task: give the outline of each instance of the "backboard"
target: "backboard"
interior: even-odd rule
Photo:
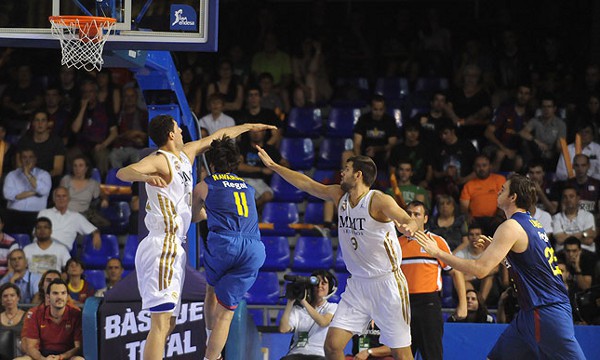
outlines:
[[[0,0],[0,47],[19,47],[58,48],[60,45],[58,40],[52,37],[48,17],[52,15],[79,15],[112,17],[117,19],[114,35],[110,37],[105,45],[106,50],[157,50],[217,52],[218,26],[218,0]]]

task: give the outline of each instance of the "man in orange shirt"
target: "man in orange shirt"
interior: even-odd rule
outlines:
[[[504,176],[491,173],[490,158],[484,154],[480,154],[475,158],[474,165],[474,170],[476,178],[468,181],[463,188],[460,197],[460,203],[461,211],[468,216],[469,223],[474,220],[481,224],[485,235],[492,235],[502,219],[496,215],[497,211],[497,195],[506,180]]]
[[[458,295],[458,303],[455,316],[461,319],[467,316],[467,307],[464,277],[462,273],[426,253],[417,242],[415,238],[403,236],[399,240],[402,250],[402,259],[401,268],[406,277],[409,290],[411,313],[412,352],[414,356],[418,350],[424,359],[429,360],[443,359],[442,339],[443,335],[443,323],[440,294],[442,287],[441,270],[448,271],[453,278],[453,283]],[[428,220],[427,209],[421,201],[412,201],[407,206],[407,212],[416,222],[419,230],[424,231],[424,227]],[[440,236],[430,233],[440,248],[451,254],[450,249],[445,240]]]

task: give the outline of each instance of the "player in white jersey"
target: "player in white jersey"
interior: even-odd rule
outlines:
[[[394,200],[391,196],[369,189],[376,178],[376,166],[371,158],[364,156],[356,156],[348,159],[341,173],[341,185],[324,185],[315,181],[301,173],[291,170],[275,163],[264,150],[257,146],[260,158],[266,166],[280,175],[294,186],[324,200],[333,201],[338,207],[338,232],[345,263],[352,277],[348,279],[348,283],[328,332],[325,344],[325,353],[328,360],[344,359],[344,348],[354,334],[360,334],[366,327],[372,318],[381,330],[380,342],[390,347],[395,359],[412,359],[410,331],[410,313],[407,283],[400,269],[401,251],[394,227],[394,221],[401,232],[411,235],[417,230],[417,224]]]
[[[182,130],[173,118],[167,115],[158,115],[151,120],[148,127],[148,135],[160,149],[137,162],[117,171],[117,177],[124,181],[136,181],[145,182],[148,196],[145,223],[149,231],[148,236],[140,242],[136,255],[135,263],[143,309],[148,309],[151,313],[151,325],[144,350],[143,360],[162,359],[167,336],[173,330],[180,305],[180,297],[183,286],[186,257],[182,244],[191,222],[192,191],[193,187],[192,166],[195,158],[210,147],[212,141],[225,135],[234,138],[247,131],[271,129],[275,127],[261,124],[246,124],[220,130],[208,137],[183,144]]]

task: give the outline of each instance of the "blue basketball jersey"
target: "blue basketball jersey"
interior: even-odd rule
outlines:
[[[561,276],[561,272],[557,265],[557,260],[546,233],[541,224],[531,217],[530,213],[516,212],[511,218],[519,223],[527,234],[528,238],[528,248],[522,253],[509,252],[506,258],[508,262],[507,266],[514,286],[521,309],[530,310],[537,307],[558,303],[569,303],[567,290]]]
[[[204,180],[208,186],[208,193],[205,201],[207,214],[207,220],[209,231],[213,233],[232,236],[241,235],[245,237],[253,237],[260,238],[260,234],[258,226],[258,216],[254,197],[255,191],[253,187],[248,184],[241,178],[234,174],[230,173],[225,174],[217,173],[206,177]]]

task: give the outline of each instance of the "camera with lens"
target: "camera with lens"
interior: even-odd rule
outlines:
[[[288,274],[284,276],[284,280],[290,282],[286,284],[285,293],[285,298],[292,300],[300,301],[305,298],[310,304],[314,295],[314,286],[319,284],[320,280],[317,276],[308,276],[292,275]]]

